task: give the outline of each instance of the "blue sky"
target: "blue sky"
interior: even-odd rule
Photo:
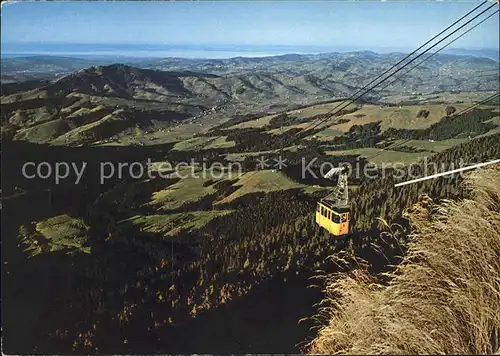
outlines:
[[[417,1],[384,2],[372,1],[345,2],[341,1],[201,1],[197,2],[28,2],[8,4],[2,8],[1,42],[8,45],[13,43],[98,44],[210,45],[217,46],[229,45],[258,46],[278,45],[335,47],[350,46],[362,49],[393,48],[414,49],[477,5],[478,1],[445,2]],[[498,14],[452,45],[456,48],[497,48],[499,41]]]

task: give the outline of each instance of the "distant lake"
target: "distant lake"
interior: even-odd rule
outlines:
[[[23,44],[10,44],[2,43],[2,57],[7,58],[40,55],[82,57],[131,57],[140,58],[163,57],[198,58],[217,59],[237,57],[260,57],[280,55],[293,53],[298,54],[312,54],[330,52],[346,52],[350,51],[363,50],[358,48],[336,47],[301,46],[262,46],[230,45],[143,45],[121,44],[108,45],[98,44]]]
[[[94,59],[127,58],[163,58],[172,57],[194,59],[222,59],[238,57],[262,57],[289,54],[313,54],[337,52],[343,53],[361,51],[372,51],[378,53],[388,53],[392,52],[409,53],[414,49],[394,48],[362,48],[354,46],[305,46],[299,45],[295,46],[289,45],[204,45],[180,44],[171,45],[143,44],[75,44],[21,43],[1,43],[1,58],[8,58],[34,56],[59,56]],[[498,49],[457,49],[451,48],[441,52],[445,54],[470,55],[480,57],[487,57],[498,61]]]

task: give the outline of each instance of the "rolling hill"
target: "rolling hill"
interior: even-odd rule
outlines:
[[[29,72],[28,66],[35,65],[33,70],[59,71],[67,74],[51,80],[33,80],[20,83],[2,84],[2,131],[21,139],[36,142],[65,142],[68,135],[72,137],[67,143],[82,144],[128,136],[131,144],[137,127],[146,132],[160,128],[177,131],[173,126],[181,121],[203,126],[203,130],[180,130],[197,134],[236,116],[260,113],[271,113],[348,97],[373,78],[375,74],[402,58],[403,54],[395,53],[382,55],[371,52],[355,52],[314,55],[289,55],[259,58],[236,58],[220,60],[163,59],[134,62],[134,66],[123,64],[89,66],[90,60],[73,61],[68,58],[37,57],[6,59],[2,61],[2,76],[12,77],[17,72]],[[417,98],[420,93],[455,91],[496,91],[498,78],[494,71],[499,64],[491,59],[462,56],[438,55],[399,81],[379,92],[374,92],[367,100],[371,101],[390,100],[395,95]],[[117,128],[110,131],[106,129],[95,137],[89,136],[79,137],[81,131],[86,131],[85,125],[107,123],[111,114],[118,110],[133,111],[135,120],[118,120]],[[185,135],[174,135],[169,141],[189,138]],[[475,75],[478,71],[484,74],[480,76]]]

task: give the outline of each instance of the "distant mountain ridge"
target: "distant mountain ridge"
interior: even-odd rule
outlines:
[[[498,62],[500,61],[500,50],[499,48],[493,49],[469,49],[451,48],[453,49],[448,49],[444,51],[446,53],[456,55],[464,55],[469,56],[482,57],[492,59]]]
[[[290,64],[304,66],[328,64],[324,62],[336,62],[348,60],[355,58],[376,61],[380,64],[390,61],[402,59],[406,54],[401,52],[394,52],[381,54],[371,51],[359,51],[355,52],[336,52],[316,54],[299,54],[293,53],[275,56],[255,57],[236,57],[225,59],[189,59],[177,57],[161,58],[132,58],[128,57],[118,58],[110,56],[97,59],[89,59],[60,56],[33,56],[10,58],[2,58],[1,64],[2,78],[2,83],[40,79],[53,79],[75,71],[98,65],[110,65],[117,62],[136,67],[146,69],[175,70],[179,71],[208,72],[214,74],[227,74],[233,72],[246,71],[255,69],[264,70],[272,70],[274,66]],[[498,60],[498,51],[494,57],[495,50],[459,50],[451,49],[447,54],[437,55],[436,60],[460,61],[472,57],[483,58],[488,61]]]

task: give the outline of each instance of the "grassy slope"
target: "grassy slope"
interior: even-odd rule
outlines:
[[[211,142],[208,145],[204,146],[204,149],[208,149],[227,148],[236,146],[234,141],[227,141],[227,136],[220,136],[218,137],[217,137]]]
[[[334,124],[338,118],[331,118],[317,127],[324,127],[324,130],[314,135],[320,140],[330,140],[334,137],[346,132],[354,125],[362,125],[374,122],[381,121],[381,130],[384,131],[389,128],[412,129],[424,129],[441,120],[445,115],[445,108],[449,105],[454,106],[458,111],[465,108],[469,107],[472,101],[476,99],[475,97],[463,96],[464,102],[448,104],[428,103],[416,104],[399,106],[385,107],[370,104],[359,107],[355,112],[341,116],[343,120],[350,120],[344,123]],[[328,104],[315,105],[299,110],[291,110],[287,114],[300,118],[309,118],[315,115],[324,114],[335,108],[340,103],[332,103]],[[241,128],[260,128],[266,126],[275,115],[270,115],[249,121],[230,127],[230,129]],[[285,126],[277,129],[267,131],[272,134],[280,134],[292,128],[306,128],[314,121],[293,125]],[[427,110],[430,112],[428,118],[417,118],[417,113],[421,110]],[[355,105],[350,105],[345,109],[352,109]],[[313,122],[319,123],[320,119],[317,119]]]
[[[439,152],[468,141],[467,137],[462,139],[454,139],[435,141],[415,140],[411,140],[404,143],[405,146],[411,146],[424,149],[428,151]]]
[[[123,223],[130,223],[141,228],[141,232],[158,233],[168,236],[174,235],[182,230],[191,231],[202,227],[216,217],[232,213],[228,210],[191,211],[172,214],[162,212],[179,208],[187,203],[197,202],[204,197],[217,191],[214,185],[228,179],[237,179],[233,186],[238,187],[233,193],[222,199],[215,201],[214,206],[230,202],[245,195],[258,192],[267,192],[284,190],[296,188],[301,188],[307,193],[322,189],[296,183],[279,171],[258,171],[246,173],[240,176],[233,172],[232,177],[225,173],[222,178],[214,181],[207,175],[204,179],[201,172],[197,172],[198,178],[191,176],[186,177],[164,189],[154,192],[146,205],[154,209],[159,213],[152,215],[137,215],[120,222]],[[190,172],[183,172],[184,176]]]
[[[248,152],[234,153],[230,153],[226,155],[226,159],[230,161],[239,161],[243,160],[248,156],[252,156],[256,157],[256,159],[260,156],[264,156],[268,154],[275,154],[277,150],[270,150],[268,151],[260,151]],[[296,152],[299,148],[300,145],[292,145],[294,146],[284,147],[283,150],[284,151]]]
[[[263,117],[253,120],[241,123],[230,127],[229,129],[234,129],[253,128],[259,128],[269,124],[270,120],[277,115],[268,115]]]
[[[288,178],[282,173],[278,171],[266,170],[262,171],[255,171],[244,173],[240,176],[236,172],[232,172],[231,177],[226,173],[218,182],[229,179],[238,179],[233,185],[240,188],[225,198],[214,203],[218,204],[227,203],[237,198],[250,193],[278,191],[296,188],[302,188],[307,192],[315,191],[317,188],[297,183]],[[159,210],[166,210],[178,208],[187,202],[193,202],[197,201],[205,196],[217,192],[207,172],[207,177],[203,178],[202,172],[197,172],[198,178],[193,176],[189,176],[170,186],[154,193],[151,200],[148,205],[153,206]],[[181,174],[189,174],[185,172]]]
[[[190,172],[186,171],[181,171],[179,174],[186,177],[174,184],[154,193],[151,200],[148,205],[152,206],[159,210],[166,210],[175,209],[187,202],[194,202],[209,194],[215,193],[216,190],[213,185],[203,185],[211,179],[207,176],[204,179],[201,172],[195,173],[199,178],[190,175]]]
[[[411,152],[403,152],[387,150],[383,151],[377,148],[362,148],[358,149],[335,151],[326,151],[327,154],[332,155],[359,155],[365,157],[373,157],[369,161],[379,165],[383,163],[393,163],[400,162],[405,164],[409,164],[417,161],[422,158],[426,156],[431,156],[432,154],[428,152],[419,152],[415,153]]]
[[[468,139],[450,139],[448,140],[437,141],[415,140],[405,141],[404,146],[423,149],[426,151],[418,152],[406,152],[390,150],[391,149],[383,150],[376,148],[362,148],[358,149],[330,151],[325,147],[325,153],[331,155],[359,155],[365,157],[373,157],[368,160],[378,165],[385,163],[393,163],[400,162],[406,164],[410,164],[416,162],[424,157],[430,157],[434,153],[440,152],[460,144],[468,141]],[[496,130],[492,130],[489,134],[493,134]]]
[[[278,171],[267,170],[265,171],[259,171],[246,173],[242,175],[238,182],[234,183],[233,186],[241,186],[240,188],[230,195],[223,199],[217,202],[218,204],[227,203],[237,198],[247,194],[258,192],[264,192],[279,191],[296,188],[303,188],[305,192],[311,192],[320,189],[305,185],[296,183],[287,177],[282,173]]]
[[[46,252],[51,252],[63,250],[68,251],[79,251],[89,253],[91,248],[85,246],[88,236],[89,227],[80,219],[73,218],[67,215],[58,215],[38,222],[32,227],[25,226],[20,229],[20,238],[26,252],[33,256]]]
[[[212,142],[214,139],[213,137],[207,137],[201,136],[203,137],[196,137],[192,138],[176,143],[174,147],[173,146],[173,150],[180,151],[198,150],[208,144]]]
[[[232,147],[236,146],[234,141],[227,141],[227,136],[220,136],[210,137],[202,136],[192,138],[176,143],[173,150],[180,151],[203,150]]]
[[[201,171],[196,172],[197,177],[191,176],[189,170],[179,172],[186,177],[167,187],[153,192],[150,197],[140,204],[147,208],[151,208],[156,212],[145,215],[136,215],[121,221],[119,225],[130,224],[140,228],[140,232],[151,233],[158,233],[164,236],[172,236],[182,231],[191,231],[201,228],[217,217],[231,213],[231,210],[190,211],[177,213],[168,212],[179,208],[188,203],[198,202],[204,197],[217,192],[216,185],[226,180],[237,179],[232,185],[238,188],[230,195],[213,203],[217,205],[230,202],[238,198],[251,193],[279,191],[297,188],[301,188],[307,193],[322,189],[296,183],[280,172],[268,170],[245,173],[240,176],[236,172],[221,174],[222,178],[213,180],[208,174],[204,178]],[[32,246],[36,253],[54,251],[62,249],[77,249],[88,252],[85,246],[87,228],[81,221],[62,214],[37,223],[35,229],[27,229],[22,235],[25,239],[26,246]],[[39,248],[40,244],[44,245],[42,249]]]
[[[406,256],[402,264],[390,275],[391,279],[388,285],[382,285],[362,267],[346,275],[331,276],[327,284],[327,299],[322,303],[321,316],[326,318],[327,324],[320,329],[316,338],[307,348],[310,354],[492,354],[500,351],[500,279],[500,263],[498,259],[500,252],[500,205],[500,166],[472,173],[468,180],[476,199],[457,202],[447,201],[438,206],[428,200],[421,202],[408,212],[413,231]]]

